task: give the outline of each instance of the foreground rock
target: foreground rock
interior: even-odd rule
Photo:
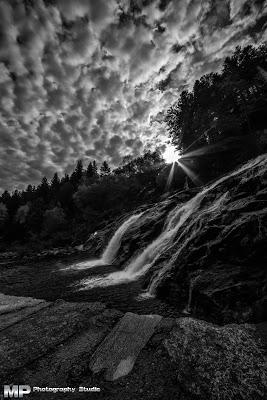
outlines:
[[[43,300],[35,299],[28,297],[24,297],[10,296],[0,293],[0,332],[8,327],[13,325],[44,308],[48,307],[49,303]]]
[[[265,324],[257,325],[229,325],[220,327],[190,318],[162,318],[158,316],[143,316],[130,313],[124,314],[115,310],[108,310],[102,303],[69,303],[62,301],[46,303],[47,307],[27,315],[21,314],[21,319],[0,331],[0,379],[2,383],[18,382],[41,388],[73,387],[74,393],[35,392],[26,398],[49,399],[83,399],[93,396],[99,399],[160,400],[178,399],[183,400],[234,400],[238,399],[249,400],[265,399],[267,390],[266,371],[267,328]],[[26,299],[27,307],[0,315],[0,325],[3,317],[22,313],[34,303],[34,299]],[[99,393],[79,392],[79,387],[92,388],[101,388]],[[4,303],[15,302],[13,296],[0,296]]]
[[[205,322],[188,318],[177,319],[177,325],[172,331],[169,337],[164,342],[168,352],[178,367],[177,378],[185,391],[202,399],[255,399],[267,398],[267,369],[265,347],[266,343],[263,336],[259,335],[257,327],[250,325],[227,325],[223,327],[214,326]],[[263,331],[265,336],[267,332],[267,322]]]
[[[131,313],[126,313],[109,335],[106,338],[98,348],[91,358],[90,368],[95,374],[101,371],[105,371],[105,379],[110,380],[115,380],[121,377],[129,374],[133,367],[137,357],[152,335],[161,318],[159,315],[138,315]]]
[[[6,314],[10,314],[9,315],[13,312],[20,310],[24,308],[29,308],[34,307],[40,304],[46,302],[43,300],[41,300],[28,297],[22,297],[5,295],[1,293],[0,294],[0,315]]]
[[[105,311],[105,305],[98,303],[68,303],[61,301],[57,301],[38,311],[1,330],[0,335],[0,351],[1,355],[0,370],[0,377],[2,381],[7,376],[15,370],[19,370],[26,365],[52,351],[62,343],[71,338],[79,332],[83,332],[85,330],[91,334],[91,339],[95,336],[90,332],[91,326],[95,330],[96,316],[100,315],[103,320],[109,319],[108,326],[114,323],[120,314],[116,311],[113,312]],[[1,324],[1,315],[0,317],[0,326]],[[98,339],[101,340],[101,334]]]

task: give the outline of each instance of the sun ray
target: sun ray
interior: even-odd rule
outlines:
[[[199,186],[203,184],[203,183],[195,173],[187,166],[186,166],[182,160],[179,160],[178,163],[179,165],[195,185]]]
[[[178,163],[174,162],[173,161],[172,165],[167,181],[166,185],[166,189],[167,191],[170,187],[173,179],[175,169],[175,165]]]

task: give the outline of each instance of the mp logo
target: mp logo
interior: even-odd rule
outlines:
[[[23,398],[24,395],[27,395],[31,393],[31,387],[27,385],[4,385],[4,399],[7,398]]]

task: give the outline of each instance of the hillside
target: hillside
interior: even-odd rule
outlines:
[[[222,323],[234,321],[261,321],[266,319],[266,291],[267,287],[266,264],[267,260],[265,248],[267,232],[266,228],[267,210],[267,155],[262,155],[248,162],[237,169],[205,187],[196,194],[189,191],[176,194],[154,205],[138,208],[134,214],[142,212],[141,216],[135,219],[119,239],[121,243],[114,257],[115,264],[120,266],[121,272],[95,280],[88,279],[85,284],[87,288],[106,286],[121,282],[134,280],[141,276],[145,277],[144,289],[148,294],[157,296],[181,310],[185,309],[199,316]],[[104,239],[111,236],[111,230],[100,232],[87,243],[87,248],[93,253]],[[120,223],[121,224],[131,216],[127,215]],[[120,226],[117,221],[114,231]],[[89,267],[85,262],[83,268]]]

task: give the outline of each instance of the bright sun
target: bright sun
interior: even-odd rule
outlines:
[[[163,156],[167,163],[173,163],[178,160],[181,156],[180,154],[173,145],[169,144],[167,144],[166,147],[166,149],[163,155]]]

